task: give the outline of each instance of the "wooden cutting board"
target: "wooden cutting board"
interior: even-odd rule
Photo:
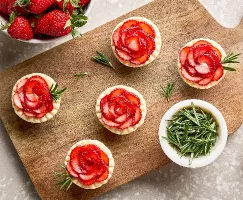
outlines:
[[[224,47],[226,51],[243,52],[243,24],[235,29],[226,29],[217,24],[202,6],[196,0],[156,0],[151,3],[90,32],[77,39],[68,42],[7,70],[0,74],[0,100],[0,114],[4,124],[38,192],[43,200],[66,200],[89,199],[108,191],[159,167],[169,162],[159,145],[158,134],[159,123],[163,114],[175,103],[185,99],[196,98],[205,100],[213,104],[221,110],[227,122],[230,134],[237,130],[243,121],[243,68],[239,64],[236,72],[229,72],[221,83],[212,89],[203,91],[194,89],[186,85],[179,77],[177,70],[177,58],[179,49],[186,43],[194,38],[207,37],[217,41]],[[97,139],[105,143],[112,150],[116,164],[114,174],[108,184],[96,190],[84,190],[74,186],[68,192],[60,191],[55,184],[55,178],[52,170],[57,170],[63,162],[67,152],[74,143],[83,139]],[[132,16],[143,16],[148,18],[158,25],[162,35],[163,45],[161,54],[155,62],[147,67],[139,69],[129,69],[121,65],[115,58],[110,47],[110,40],[111,32],[118,22]],[[13,86],[20,77],[33,72],[41,72],[49,75],[55,79],[60,85],[68,88],[67,92],[63,95],[61,108],[54,120],[41,124],[30,124],[18,118],[11,106],[10,94]],[[132,134],[125,136],[114,135],[104,128],[99,122],[95,114],[95,103],[98,96],[105,88],[118,84],[129,85],[141,92],[146,100],[148,107],[148,112],[145,124]],[[95,55],[96,50],[101,51],[109,57],[119,72],[91,61],[91,56]],[[161,94],[160,85],[166,85],[167,81],[176,82],[176,88],[171,102],[167,103]],[[78,80],[72,75],[85,71],[89,73],[87,77]]]

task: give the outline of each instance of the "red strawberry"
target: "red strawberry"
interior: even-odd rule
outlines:
[[[123,130],[128,128],[128,127],[132,126],[133,122],[133,118],[128,119],[124,124],[122,124],[119,128]]]
[[[70,15],[60,10],[58,10],[56,9],[44,15],[38,20],[34,29],[34,32],[37,34],[41,34],[55,37],[62,36],[69,34],[72,31],[71,26],[69,26],[65,27],[67,23],[68,20],[70,20]]]
[[[78,176],[78,175],[73,169],[70,163],[71,162],[69,162],[66,167],[69,174],[73,177],[77,178]]]
[[[182,67],[181,72],[184,78],[190,81],[197,82],[201,80],[203,78],[195,76],[191,76],[186,70],[184,67]]]
[[[122,28],[119,28],[115,30],[113,34],[113,38],[112,38],[115,45],[116,46],[118,46],[118,42],[120,37],[120,29]]]
[[[79,5],[83,6],[87,5],[90,1],[91,0],[80,0],[80,1]]]
[[[0,12],[1,12],[8,15],[9,13],[8,12],[9,0],[0,0]]]
[[[101,182],[107,179],[109,174],[109,170],[107,168],[104,173],[95,181],[100,182]]]
[[[19,97],[19,95],[20,94],[16,93],[15,94],[13,97],[14,104],[18,107],[18,108],[23,109],[23,107],[21,103],[21,101]]]
[[[184,66],[185,65],[188,53],[190,51],[190,47],[185,47],[181,50],[179,58],[180,60],[181,65]]]
[[[135,125],[140,121],[142,117],[142,113],[140,108],[138,107],[136,107],[136,110],[134,118],[133,125]]]
[[[21,16],[18,17],[17,16],[9,27],[8,30],[9,35],[13,38],[23,40],[29,40],[33,38],[33,32],[29,22],[27,19]]]
[[[193,44],[193,48],[194,47],[201,45],[207,45],[211,46],[212,45],[208,42],[204,40],[200,40]]]
[[[56,2],[53,0],[30,0],[30,5],[29,3],[28,8],[30,12],[30,13],[35,14],[40,14],[42,13],[54,4]]]
[[[214,78],[212,78],[216,81],[217,81],[223,76],[224,72],[224,70],[222,66],[218,67],[218,68],[215,72]]]
[[[125,39],[125,44],[129,50],[130,49],[132,51],[139,51],[140,49],[140,45],[139,38],[135,36],[130,37]]]
[[[121,88],[118,88],[114,90],[110,93],[110,98],[112,98],[120,95],[126,92],[127,91]]]
[[[212,80],[212,75],[211,77],[205,78],[198,82],[199,85],[204,86],[208,85]]]
[[[120,49],[116,49],[116,54],[117,52],[118,57],[125,61],[129,61],[131,58],[128,54],[128,53]]]
[[[155,30],[148,24],[144,22],[140,22],[136,25],[139,26],[141,28],[147,33],[154,38],[155,38],[156,34],[155,35]]]
[[[102,120],[107,126],[112,127],[118,127],[120,124],[114,122],[103,117]]]
[[[129,28],[133,26],[138,23],[136,20],[129,20],[125,22],[121,27],[121,31],[126,30],[124,29]]]
[[[109,159],[106,153],[105,154],[102,150],[98,153],[100,153],[100,156],[103,161],[105,164],[105,165],[109,166]]]
[[[127,119],[127,114],[126,113],[124,114],[114,120],[118,123],[124,123]]]
[[[211,51],[211,45],[199,45],[193,48],[193,56],[195,60],[200,56],[206,53],[207,52]]]
[[[192,49],[188,52],[187,57],[188,63],[191,67],[195,67],[196,64],[194,58],[193,54],[193,50]]]
[[[25,6],[29,5],[28,0],[25,1],[27,2],[23,2],[23,6],[21,3],[21,5],[15,4],[19,1],[15,0],[8,0],[9,2],[8,8],[8,12],[9,16],[12,12],[15,12],[19,14],[19,15],[26,16],[28,15],[28,12]]]
[[[204,56],[200,56],[197,60],[198,63],[195,68],[198,73],[202,74],[206,74],[212,71],[210,70],[214,68],[214,63],[210,57],[206,55],[202,55]]]
[[[71,15],[75,9],[75,6],[74,8],[70,2],[69,0],[66,4],[66,6],[67,7],[63,8],[64,2],[64,0],[56,0],[56,3],[60,9],[65,10],[67,10]]]
[[[131,58],[130,62],[136,65],[140,65],[146,63],[146,62],[149,58],[148,52],[145,52],[143,56],[138,58],[132,59]]]
[[[140,105],[140,99],[135,95],[129,92],[126,92],[125,95],[126,98],[131,102],[137,105]]]

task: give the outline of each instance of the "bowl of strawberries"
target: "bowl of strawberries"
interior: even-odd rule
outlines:
[[[80,36],[79,28],[83,26],[87,23],[88,18],[87,17],[93,5],[94,0],[0,0],[0,29],[5,33],[11,37],[15,39],[31,43],[44,43],[53,42],[64,38],[70,35],[74,37]]]

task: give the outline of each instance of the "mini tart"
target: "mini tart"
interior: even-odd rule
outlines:
[[[186,83],[192,87],[199,89],[208,89],[218,84],[224,77],[226,72],[223,68],[221,61],[226,57],[226,53],[220,45],[214,41],[209,39],[200,38],[193,40],[185,45],[180,52],[178,60],[178,70],[181,77]]]
[[[68,172],[72,178],[72,182],[78,186],[85,189],[94,189],[98,188],[107,183],[112,176],[114,169],[115,164],[114,159],[111,152],[102,142],[95,140],[82,140],[77,143],[71,147],[65,159],[65,165]]]
[[[44,74],[40,73],[34,73],[25,76],[18,80],[16,84],[14,86],[12,92],[12,105],[15,111],[15,112],[19,117],[28,122],[35,123],[40,123],[45,122],[52,118],[57,113],[60,106],[61,99],[55,101],[51,98],[49,89],[53,84],[57,83],[50,77]],[[29,89],[32,89],[33,92],[33,88],[25,86],[27,82],[28,84],[28,80],[35,81],[36,81],[41,85],[39,93],[39,95],[43,95],[47,98],[46,103],[43,103],[43,106],[37,108],[39,109],[31,109],[31,108],[36,105],[36,98],[39,96],[35,94],[30,92]],[[29,95],[28,97],[26,101],[26,99],[23,92],[24,91],[24,87],[28,88],[28,92],[25,93]],[[33,111],[31,110],[35,110],[35,114],[31,113]],[[26,107],[26,103],[31,107]],[[29,86],[31,85],[30,83]],[[44,94],[42,93],[45,92]]]
[[[99,120],[105,128],[116,134],[125,135],[135,131],[139,127],[144,123],[146,116],[147,110],[146,103],[142,95],[137,91],[133,88],[121,85],[118,85],[107,89],[101,93],[97,100],[96,107],[96,113]]]
[[[160,52],[161,46],[161,36],[160,32],[158,28],[154,23],[147,19],[142,17],[132,17],[123,21],[117,25],[112,34],[111,43],[112,48],[113,52],[118,60],[123,64],[129,67],[137,68],[148,65],[156,59]]]

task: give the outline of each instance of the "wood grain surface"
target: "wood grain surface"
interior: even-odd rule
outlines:
[[[169,160],[161,150],[158,138],[158,131],[160,120],[169,107],[178,102],[185,99],[196,98],[205,100],[215,105],[224,114],[230,133],[236,131],[243,122],[243,66],[237,65],[237,72],[229,72],[221,83],[212,89],[202,91],[191,88],[182,81],[177,71],[177,59],[180,48],[186,43],[194,38],[207,37],[220,43],[226,51],[243,52],[243,24],[234,29],[226,29],[217,24],[202,6],[196,0],[156,0],[151,3],[92,31],[79,38],[68,42],[31,59],[8,69],[0,74],[0,116],[38,192],[43,200],[80,200],[92,198],[123,184],[163,165],[167,164]],[[67,152],[74,143],[83,139],[98,139],[108,146],[113,153],[116,164],[114,174],[108,184],[96,190],[84,190],[74,186],[68,192],[60,191],[56,185],[53,170],[57,170],[63,162]],[[123,66],[115,59],[110,46],[110,40],[111,32],[118,22],[132,16],[143,16],[152,20],[160,29],[163,42],[162,51],[157,60],[147,67],[139,69],[129,69]],[[22,120],[15,114],[11,104],[11,91],[14,84],[21,77],[32,72],[39,72],[47,74],[52,77],[62,86],[69,88],[63,96],[60,112],[51,121],[41,124],[31,124]],[[119,84],[131,86],[143,94],[148,106],[147,118],[144,125],[135,132],[126,136],[115,135],[104,128],[99,122],[95,113],[95,102],[100,93],[108,87]],[[97,64],[89,59],[94,55],[96,50],[101,51],[109,57],[117,70]],[[175,93],[171,102],[167,103],[161,94],[160,85],[166,85],[167,81],[176,83]],[[86,77],[78,80],[72,75],[85,71],[90,74]]]

